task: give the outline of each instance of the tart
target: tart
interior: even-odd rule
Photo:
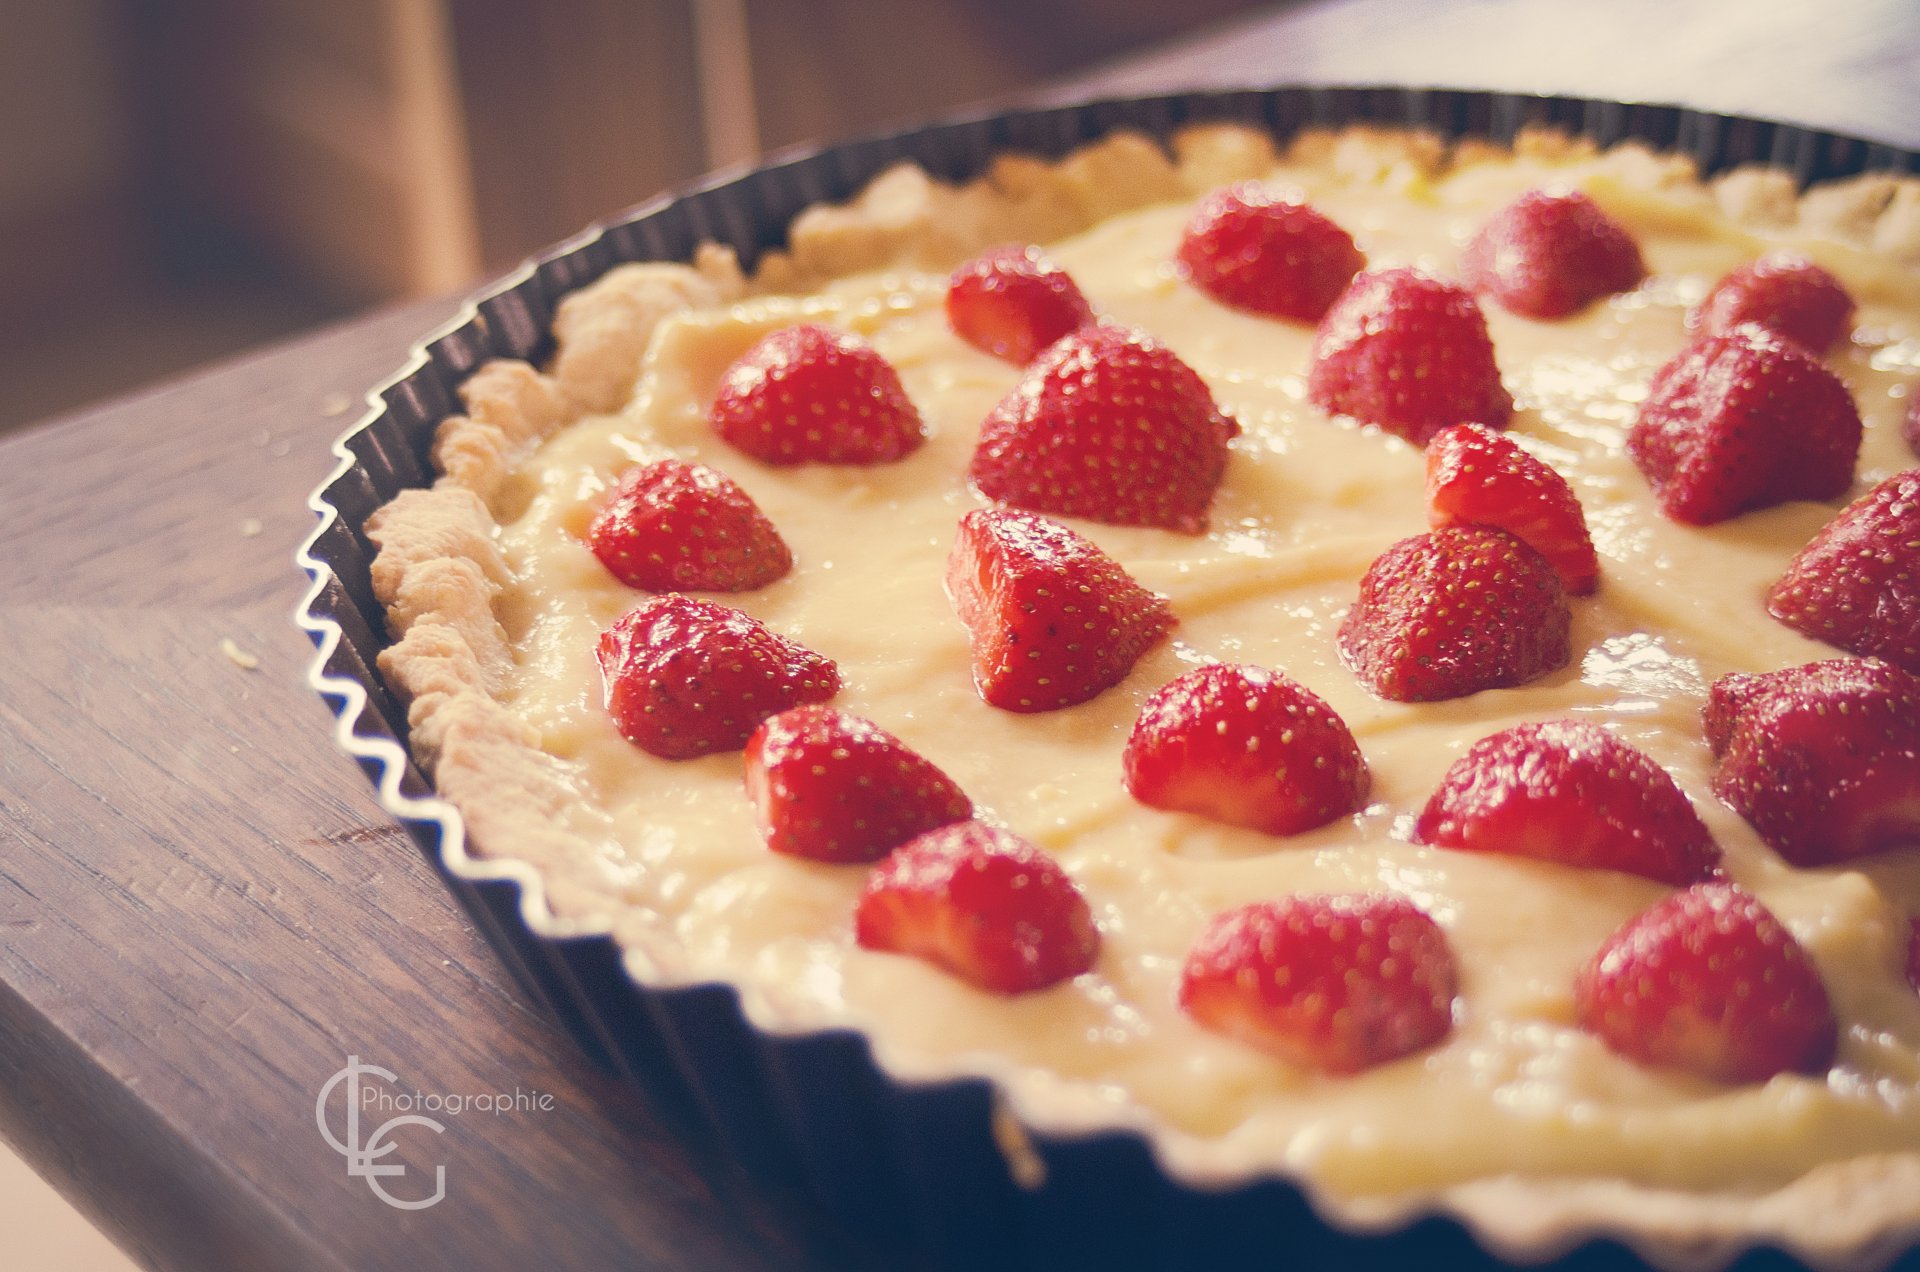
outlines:
[[[1705,184],[1683,158],[1530,134],[1510,148],[1367,128],[1303,133],[1281,149],[1264,132],[1214,124],[1178,133],[1170,150],[1121,132],[1055,163],[1008,156],[979,181],[951,187],[910,166],[890,170],[850,204],[810,209],[751,271],[711,244],[686,263],[623,264],[560,302],[546,365],[496,360],[473,373],[433,442],[434,486],[404,493],[368,520],[392,639],[379,664],[407,703],[412,746],[483,852],[533,864],[560,919],[612,932],[643,982],[735,984],[750,1021],[773,1034],[853,1027],[895,1080],[990,1077],[1009,1112],[1004,1138],[1127,1129],[1143,1135],[1172,1179],[1200,1188],[1284,1175],[1336,1221],[1372,1228],[1441,1208],[1497,1249],[1533,1257],[1597,1229],[1671,1262],[1718,1257],[1760,1241],[1830,1264],[1882,1256],[1920,1230],[1920,1002],[1904,971],[1920,893],[1920,851],[1906,838],[1837,864],[1792,865],[1716,793],[1716,752],[1700,722],[1713,685],[1843,656],[1767,614],[1767,592],[1846,500],[1914,465],[1899,432],[1920,363],[1920,185],[1872,176],[1800,194],[1784,173],[1752,168]],[[1598,550],[1598,589],[1558,603],[1566,632],[1519,672],[1434,701],[1394,700],[1345,637],[1374,565],[1423,532],[1520,552],[1480,514],[1429,533],[1428,465],[1439,418],[1390,418],[1322,380],[1336,329],[1202,289],[1180,246],[1201,202],[1246,182],[1313,208],[1349,234],[1366,268],[1332,306],[1397,270],[1461,287],[1490,217],[1539,191],[1573,191],[1627,234],[1644,261],[1591,296],[1505,303],[1497,279],[1477,299],[1497,378],[1460,420],[1496,426],[1567,481]],[[980,986],[951,963],[864,935],[880,866],[770,851],[743,738],[685,759],[648,753],[610,707],[608,634],[655,620],[707,621],[716,607],[833,665],[782,664],[779,708],[844,710],[932,765],[968,799],[981,840],[1015,834],[1086,902],[1073,950],[1042,983]],[[1443,848],[1421,830],[1423,808],[1483,739],[1562,719],[1597,727],[1664,773],[1715,847],[1710,867],[1802,950],[1832,1008],[1830,1052],[1733,1081],[1624,1055],[1586,1018],[1590,962],[1677,886],[1646,871]],[[1858,305],[1846,343],[1805,356],[1838,378],[1861,417],[1858,456],[1843,490],[1747,498],[1704,527],[1677,516],[1628,443],[1715,281],[1759,257],[1788,248],[1824,265]],[[1174,358],[1211,398],[1187,426],[1227,460],[1199,460],[1155,486],[1201,479],[1206,495],[1108,523],[1090,506],[996,485],[1044,460],[994,466],[980,439],[1036,399],[1021,366],[958,337],[945,309],[956,268],[1011,242],[1063,269],[1125,358]],[[1207,925],[1245,908],[1324,894],[1379,894],[1451,952],[1442,1013],[1397,1053],[1330,1067],[1254,1044],[1193,1006],[1191,951],[1232,943]],[[1349,729],[1368,770],[1349,807],[1285,834],[1135,797],[1122,754],[1151,694],[1220,664],[1281,671]],[[998,499],[1082,545],[1167,609],[1086,697],[993,701],[949,561]],[[635,468],[669,463],[717,469],[779,533],[792,567],[747,589],[680,601],[628,587],[592,551],[593,524]],[[714,403],[789,364],[762,347],[802,328],[878,352],[915,419],[889,417],[877,448],[799,464],[726,438]]]

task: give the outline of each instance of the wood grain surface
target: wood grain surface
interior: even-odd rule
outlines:
[[[303,500],[332,465],[327,446],[415,339],[453,309],[436,301],[384,312],[0,442],[0,1131],[140,1261],[166,1269],[602,1268],[725,1269],[859,1268],[874,1262],[676,1142],[629,1091],[594,1071],[521,997],[406,837],[377,809],[356,767],[331,747],[328,710],[302,683],[310,648],[289,620],[303,583],[290,556],[312,522]],[[1430,7],[1413,0],[1331,0],[1293,7],[1073,86],[1131,91],[1280,78],[1403,79],[1608,93],[1580,61],[1541,60],[1556,28],[1607,7],[1508,0]],[[1799,4],[1672,6],[1720,14],[1718,31],[1674,21],[1693,51],[1658,54],[1668,78],[1615,92],[1780,114],[1920,145],[1920,7],[1904,0],[1825,5],[1818,32],[1788,25]],[[417,1212],[382,1205],[317,1131],[315,1097],[351,1054],[394,1071],[407,1088],[466,1096],[502,1091],[551,1096],[551,1107],[442,1117],[446,1133],[401,1132],[396,1195],[419,1196],[436,1163],[446,1165],[445,1202]],[[1760,101],[1752,59],[1800,60],[1791,95]],[[1478,72],[1503,66],[1484,45],[1502,37],[1525,58],[1525,85]],[[1632,0],[1611,8],[1645,17],[1657,6]],[[1715,58],[1716,39],[1746,59]]]

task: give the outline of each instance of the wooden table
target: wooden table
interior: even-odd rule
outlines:
[[[329,712],[302,684],[310,649],[288,619],[301,586],[290,553],[311,524],[303,498],[331,466],[326,447],[412,340],[453,310],[439,300],[386,311],[0,442],[0,1118],[0,1131],[137,1258],[161,1268],[564,1268],[783,1269],[868,1262],[670,1140],[630,1093],[593,1070],[521,997],[406,838],[376,807],[359,773],[328,742]],[[1409,80],[1667,99],[1802,119],[1920,147],[1920,7],[1906,0],[1824,5],[1812,31],[1797,0],[1679,5],[1660,0],[1464,3],[1430,9],[1416,0],[1333,0],[1283,10],[1054,91],[1137,90],[1286,79]],[[382,1205],[316,1128],[315,1099],[351,1055],[426,1093],[550,1096],[549,1106],[445,1116],[429,1157],[446,1164],[446,1199],[423,1211]],[[391,1182],[396,1195],[419,1196],[419,1177]],[[1609,28],[1570,34],[1605,10]]]

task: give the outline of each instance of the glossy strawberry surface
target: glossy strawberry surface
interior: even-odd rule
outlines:
[[[665,459],[632,467],[623,474],[588,527],[587,540],[596,557],[623,583],[642,590],[739,592],[757,589],[784,576],[792,566],[791,552],[770,520],[735,482],[712,468],[675,459]]]
[[[1258,667],[1218,664],[1187,672],[1150,695],[1133,727],[1121,759],[1127,789],[1141,802],[1157,808],[1187,812],[1274,835],[1296,834],[1360,810],[1370,786],[1370,775],[1359,748],[1345,722],[1318,696],[1283,674]]]
[[[708,417],[714,432],[730,445],[763,463],[780,467],[809,463],[868,465],[896,461],[918,449],[924,441],[924,425],[892,365],[858,336],[815,324],[802,324],[774,331],[756,343],[725,371]]]
[[[1580,1024],[1616,1052],[1643,1065],[1682,1070],[1713,1081],[1730,1084],[1761,1082],[1783,1072],[1819,1073],[1832,1061],[1838,1031],[1826,990],[1810,957],[1790,932],[1749,892],[1728,883],[1703,883],[1667,897],[1614,933],[1582,970],[1576,982],[1576,1013]]]
[[[1426,450],[1426,495],[1429,525],[1436,529],[1456,525],[1485,525],[1508,531],[1535,549],[1554,566],[1570,596],[1590,595],[1598,587],[1598,559],[1580,502],[1563,476],[1521,448],[1512,438],[1476,424],[1461,424],[1434,435]]]
[[[945,301],[949,327],[967,343],[998,358],[1024,365],[1050,344],[1093,320],[1092,307],[1072,278],[1034,246],[1009,245],[991,251],[960,266],[951,277]]]
[[[1517,315],[1537,319],[1555,319],[1571,315],[1606,296],[1635,288],[1648,272],[1632,234],[1584,192],[1535,189],[1489,217],[1469,242],[1462,257],[1462,274],[1469,286]]]
[[[1088,903],[1070,877],[1048,854],[1012,833],[974,821],[963,821],[925,833],[899,848],[873,869],[855,908],[855,938],[863,948],[921,958],[980,989],[1005,996],[1041,990],[1090,970],[1098,954],[1101,940]]]
[[[1183,233],[1176,257],[1189,282],[1220,302],[1239,309],[1300,322],[1317,322],[1365,264],[1365,257],[1346,230],[1304,202],[1275,193],[1256,183],[1244,183],[1217,191],[1201,203]]]
[[[1852,297],[1832,274],[1798,254],[1773,253],[1735,269],[1720,280],[1688,318],[1690,328],[1705,335],[1723,334],[1744,322],[1753,322],[1819,356],[1848,336],[1855,307]]]
[[[747,741],[744,758],[746,787],[765,841],[772,851],[827,862],[867,862],[876,860],[916,835],[972,816],[972,804],[957,784],[936,766],[874,723],[821,704],[787,710],[766,720]]]
[[[1136,329],[1102,323],[1081,329],[1049,346],[985,420],[968,473],[977,490],[993,500],[1026,509],[1120,525],[1157,527],[1194,535],[1205,530],[1212,500],[1226,469],[1229,440],[1238,434],[1238,424],[1219,410],[1206,383],[1163,343]]]
[[[1886,478],[1834,518],[1799,552],[1767,596],[1767,609],[1776,619],[1804,635],[1853,653],[1875,657],[1920,674],[1920,467]]]

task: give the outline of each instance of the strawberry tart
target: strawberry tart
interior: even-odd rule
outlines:
[[[1920,253],[1920,183],[1873,176],[1807,192],[1760,168],[1704,183],[1684,159],[1527,135],[1510,148],[1359,128],[1274,141],[1240,126],[1198,126],[1163,149],[1123,133],[1054,163],[1011,156],[967,186],[896,168],[847,205],[812,208],[750,273],[714,246],[690,262],[620,265],[558,306],[551,361],[483,366],[435,437],[436,483],[398,498],[369,522],[393,639],[380,664],[410,703],[411,743],[484,852],[534,863],[559,921],[614,934],[643,982],[737,984],[750,1019],[771,1032],[855,1027],[899,1080],[987,1075],[1005,1103],[1005,1139],[1126,1127],[1146,1137],[1170,1176],[1201,1187],[1281,1174],[1339,1223],[1385,1225],[1438,1207],[1519,1256],[1607,1230],[1662,1260],[1713,1260],[1760,1241],[1833,1265],[1882,1258],[1920,1233]]]

